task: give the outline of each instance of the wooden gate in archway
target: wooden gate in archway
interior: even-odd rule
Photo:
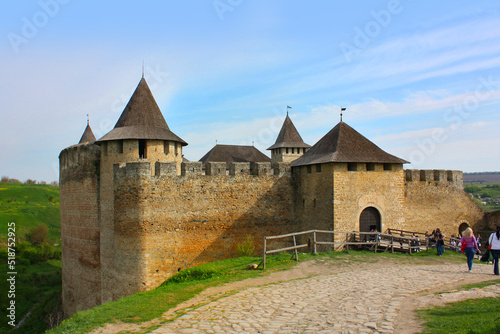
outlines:
[[[372,207],[367,207],[361,212],[359,220],[359,231],[362,232],[369,232],[373,229],[375,229],[379,232],[381,232],[381,217],[379,212],[376,208]]]

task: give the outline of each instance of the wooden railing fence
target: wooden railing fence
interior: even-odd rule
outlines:
[[[435,247],[431,239],[425,237],[425,233],[392,229],[388,229],[386,233],[376,232],[356,232],[313,230],[306,231],[273,236],[268,236],[264,237],[263,248],[263,259],[261,263],[264,270],[266,265],[266,255],[288,251],[294,251],[293,257],[298,261],[298,249],[311,247],[313,255],[317,252],[317,245],[323,245],[331,246],[336,250],[349,250],[349,246],[370,246],[369,249],[376,252],[380,250],[385,252],[388,251],[394,253],[395,249],[399,252],[407,252],[411,254],[417,252],[424,250],[428,252],[428,249]],[[272,249],[268,249],[268,241],[281,239],[292,238],[293,246]],[[445,238],[445,249],[459,251],[459,245],[453,246],[450,242],[451,238]],[[308,243],[302,244],[297,244],[297,236],[310,235]],[[318,235],[324,235],[331,236],[331,241],[318,241]]]

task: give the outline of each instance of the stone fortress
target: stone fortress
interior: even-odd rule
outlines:
[[[305,144],[288,115],[274,145],[270,147],[271,159],[254,152],[255,148],[217,145],[204,161],[194,162],[183,161],[183,148],[188,144],[170,130],[143,77],[113,129],[97,141],[88,123],[79,144],[63,149],[60,155],[60,185],[63,263],[63,307],[66,316],[132,294],[154,288],[180,269],[207,262],[234,256],[235,246],[250,235],[259,250],[264,236],[309,230],[368,231],[375,226],[379,232],[390,228],[424,232],[439,227],[447,235],[456,234],[466,226],[476,224],[484,214],[463,191],[462,172],[441,170],[403,170],[406,161],[385,152],[344,122],[340,122],[312,147]]]

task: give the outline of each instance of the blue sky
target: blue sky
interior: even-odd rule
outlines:
[[[132,1],[28,0],[4,3],[0,12],[0,119],[0,174],[23,180],[28,178],[49,181],[58,180],[58,154],[64,148],[78,142],[86,124],[86,115],[90,113],[90,124],[98,138],[111,130],[140,79],[144,60],[146,79],[172,131],[189,143],[184,149],[185,157],[196,162],[217,143],[224,144],[254,145],[263,152],[274,143],[285,116],[287,105],[292,106],[290,116],[305,141],[312,145],[338,123],[340,106],[347,107],[343,120],[387,152],[413,162],[407,168],[432,169],[458,169],[467,172],[500,170],[500,6],[499,1],[292,1],[209,0],[189,1]]]

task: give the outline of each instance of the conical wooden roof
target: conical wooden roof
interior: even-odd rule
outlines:
[[[101,138],[98,142],[114,140],[133,139],[143,139],[166,140],[178,142],[185,146],[188,144],[170,130],[144,78],[142,78],[115,126],[114,129]]]
[[[336,162],[382,163],[399,163],[404,164],[409,162],[394,156],[384,151],[344,122],[340,122],[313,146],[301,157],[295,160],[290,164],[293,166],[298,166],[323,163]]]
[[[87,121],[87,125],[81,138],[78,144],[86,143],[90,142],[94,142],[97,140],[88,122]]]
[[[295,127],[293,123],[287,113],[287,115],[277,138],[275,143],[270,147],[266,150],[270,150],[278,148],[287,148],[285,147],[294,148],[300,147],[307,148],[311,147],[303,141],[300,135]]]

